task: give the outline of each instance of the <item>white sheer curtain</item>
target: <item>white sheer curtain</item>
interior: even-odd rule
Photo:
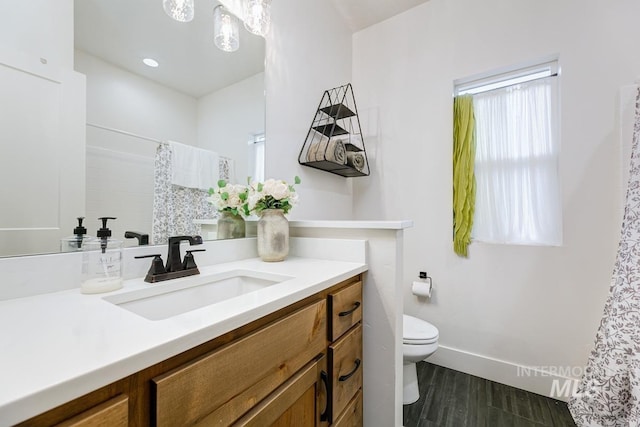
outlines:
[[[477,241],[496,243],[546,245],[560,245],[562,241],[562,226],[558,169],[559,145],[557,131],[557,95],[556,78],[550,77],[474,95],[477,139],[475,171],[477,186],[473,238]]]
[[[249,142],[249,172],[252,181],[265,181],[265,133],[254,136]]]

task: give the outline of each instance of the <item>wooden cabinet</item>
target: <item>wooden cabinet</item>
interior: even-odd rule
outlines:
[[[362,389],[363,355],[362,320],[362,282],[358,281],[328,294],[330,324],[329,337],[333,341],[328,348],[329,386],[331,391],[329,400],[330,420],[337,424],[337,421],[346,419],[345,413],[348,405],[351,412],[358,412],[350,419],[362,421],[362,404],[353,406],[351,402]],[[348,421],[340,421],[344,423]]]
[[[362,393],[360,389],[356,395],[342,413],[332,426],[336,427],[363,427]]]
[[[331,402],[332,413],[336,415],[340,415],[347,405],[360,389],[362,385],[362,326],[359,324],[357,325],[329,347],[330,386],[332,391]]]
[[[153,379],[156,418],[157,426],[173,427],[201,422],[205,424],[229,425],[266,397],[314,358],[325,350],[326,313],[326,302],[321,300],[203,357]]]
[[[128,426],[128,398],[122,395],[113,398],[95,407],[85,411],[57,425],[59,427],[124,427]]]
[[[326,426],[333,421],[335,426],[362,426],[362,276],[356,276],[330,288],[198,346],[35,417],[21,424],[30,427],[58,425],[83,427],[104,426],[179,426],[186,425],[304,427]]]
[[[320,419],[319,407],[317,403],[320,390],[323,386],[321,378],[323,355],[316,360],[307,365],[244,416],[234,425],[252,427],[263,427],[268,426],[277,427],[313,427],[319,425]]]
[[[345,287],[329,294],[328,298],[329,306],[330,330],[329,337],[330,341],[335,341],[354,325],[361,321],[362,317],[362,282],[359,281],[351,285]]]

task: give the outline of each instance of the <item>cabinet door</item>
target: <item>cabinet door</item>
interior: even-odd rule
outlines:
[[[362,325],[358,324],[329,347],[329,359],[331,386],[331,407],[332,421],[341,414],[347,405],[362,386]]]
[[[128,426],[128,397],[122,395],[113,398],[70,419],[57,425],[57,427],[124,427]]]
[[[156,420],[158,427],[167,426],[190,425],[200,422],[204,424],[230,425],[290,378],[292,374],[298,371],[326,349],[326,302],[321,300],[198,359],[168,373],[153,379]]]
[[[317,359],[306,366],[256,406],[233,426],[252,427],[293,427],[314,427],[319,425],[320,413],[322,409],[318,403],[318,396],[323,385],[321,381],[321,370],[322,366],[321,359]]]
[[[349,404],[344,411],[335,421],[332,425],[334,427],[363,427],[363,411],[362,392],[360,389],[356,395]]]

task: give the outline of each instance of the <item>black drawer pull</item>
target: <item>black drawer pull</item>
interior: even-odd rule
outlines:
[[[338,314],[341,318],[342,317],[352,314],[355,310],[359,308],[361,304],[360,302],[355,302],[353,308],[349,310],[341,312]]]
[[[321,379],[325,387],[326,393],[326,405],[325,409],[321,415],[320,416],[320,421],[328,421],[329,417],[329,393],[328,374],[323,369],[321,372]]]
[[[353,370],[349,373],[345,375],[339,376],[338,380],[342,382],[347,380],[356,373],[361,364],[361,360],[360,359],[356,359],[355,362],[355,366]]]

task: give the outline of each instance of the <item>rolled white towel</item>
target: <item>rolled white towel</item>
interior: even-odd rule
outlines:
[[[326,159],[335,163],[341,164],[343,165],[347,163],[346,149],[343,141],[339,139],[332,139],[328,144],[326,152]]]
[[[319,145],[316,141],[309,146],[307,153],[307,162],[312,162],[316,161],[316,156],[318,149]]]
[[[364,155],[360,152],[352,152],[350,151],[346,153],[347,162],[345,163],[361,172],[364,170],[366,164]]]
[[[338,139],[329,141],[325,139],[321,141],[312,143],[309,148],[307,154],[307,161],[311,162],[314,161],[328,161],[343,165],[347,163],[346,149],[343,141]]]
[[[327,148],[328,140],[323,138],[323,139],[316,143],[317,147],[317,149],[315,152],[315,161],[321,161],[325,160],[325,152]]]

